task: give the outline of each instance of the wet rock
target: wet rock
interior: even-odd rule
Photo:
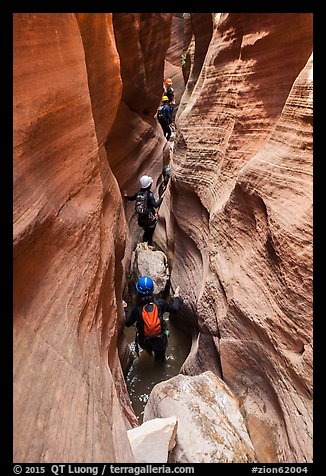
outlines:
[[[164,418],[156,418],[149,420],[138,427],[132,429],[127,432],[136,463],[166,463],[168,459],[168,455],[175,445],[175,439],[177,427],[177,420],[175,416]]]
[[[166,417],[170,415],[176,415],[178,422],[176,445],[170,455],[169,462],[185,463],[242,462],[255,462],[255,453],[236,399],[230,390],[222,380],[211,372],[208,371],[196,376],[179,375],[156,385],[151,393],[144,412],[144,422],[156,417]]]
[[[166,255],[161,251],[150,249],[147,243],[138,243],[132,256],[131,267],[133,276],[135,283],[143,275],[149,276],[153,279],[155,288],[154,293],[156,295],[163,292],[167,284],[169,277],[169,270]]]

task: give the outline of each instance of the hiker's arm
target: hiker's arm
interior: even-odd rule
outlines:
[[[126,327],[130,327],[136,322],[138,314],[137,308],[133,308],[129,317],[128,314],[127,308],[125,308],[125,323]]]
[[[149,200],[150,198],[150,203],[153,208],[158,208],[161,204],[163,200],[163,197],[162,197],[157,200],[155,200],[153,193],[150,193]]]
[[[164,300],[158,300],[160,303],[163,313],[166,312],[173,313],[171,314],[178,312],[180,307],[180,298],[178,297],[174,297],[172,304]]]
[[[130,196],[126,195],[124,195],[124,199],[125,198],[130,201],[135,200],[136,200],[137,192],[135,194]]]
[[[180,286],[177,286],[177,287],[174,293],[174,299],[172,305],[168,305],[171,306],[169,312],[172,313],[177,313],[180,307],[180,303],[179,292]]]

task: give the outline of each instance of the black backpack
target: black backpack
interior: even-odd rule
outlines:
[[[165,92],[165,94],[169,99],[169,101],[172,101],[174,98],[174,92],[173,88],[167,88]]]
[[[137,194],[136,198],[135,209],[136,213],[141,216],[146,216],[149,214],[148,201],[148,195],[147,191],[139,191]]]
[[[158,108],[157,115],[158,122],[163,126],[165,126],[169,125],[169,123],[168,121],[166,107],[163,105]]]

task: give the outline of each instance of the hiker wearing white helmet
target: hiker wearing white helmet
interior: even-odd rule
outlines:
[[[153,181],[152,177],[145,175],[141,177],[140,180],[141,187],[147,189],[153,182]]]
[[[138,215],[138,224],[144,231],[143,238],[143,242],[148,242],[148,246],[152,246],[153,240],[153,236],[157,222],[156,211],[155,211],[161,204],[163,200],[163,196],[157,200],[155,200],[153,192],[150,189],[153,182],[152,176],[143,175],[140,180],[141,189],[133,195],[129,196],[127,195],[123,196],[128,200],[131,201],[135,200],[135,210]]]

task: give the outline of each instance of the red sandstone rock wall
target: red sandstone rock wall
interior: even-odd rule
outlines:
[[[15,14],[14,23],[14,460],[21,462],[38,461],[67,462],[134,461],[125,430],[137,422],[131,410],[117,353],[117,336],[121,323],[121,284],[126,228],[119,187],[109,165],[117,160],[109,151],[108,136],[116,120],[122,97],[128,102],[128,86],[120,67],[111,14]],[[149,18],[142,18],[138,56],[146,60],[149,102],[139,100],[140,110],[133,112],[135,131],[140,120],[138,115],[147,109],[153,114],[159,102],[160,92],[154,94],[163,77],[164,43],[160,57],[154,43],[161,45],[159,19],[154,15]],[[154,136],[153,127],[159,131],[152,116],[146,119],[147,133]],[[149,58],[149,50],[161,64],[161,72],[159,76]],[[128,135],[118,138],[128,143],[132,150],[132,138]],[[149,30],[155,40],[146,45]],[[168,27],[170,15],[165,15]]]
[[[210,348],[220,352],[223,378],[238,396],[247,419],[252,440],[261,461],[312,461],[312,56],[312,14],[223,14],[214,31],[202,69],[188,102],[177,119],[178,134],[174,157],[174,175],[171,206],[173,211],[174,233],[173,252],[174,256],[172,282],[181,285],[181,292],[190,314],[197,314],[200,333],[197,355],[202,369],[217,365],[200,357]],[[163,209],[167,217],[169,212],[167,207]],[[188,365],[187,372],[192,373],[192,367]]]
[[[185,33],[186,24],[185,19],[181,14],[173,14],[171,24],[171,38],[168,50],[167,49],[164,71],[164,79],[171,78],[173,82],[172,88],[173,87],[175,95],[175,103],[176,105],[175,110],[177,110],[177,106],[179,105],[185,86],[182,70],[182,57],[184,49]]]
[[[191,94],[200,74],[212,36],[213,30],[213,23],[214,17],[212,13],[191,13],[186,21],[184,50],[185,58],[184,73],[186,76],[186,88],[181,100],[180,107],[177,114],[180,115],[185,106],[188,102]]]
[[[137,191],[139,177],[146,172],[157,180],[168,150],[154,115],[159,104],[167,48],[177,49],[174,37],[170,43],[171,14],[15,14],[14,39],[14,461],[132,462],[132,457],[125,429],[135,424],[126,393],[116,346],[121,345],[123,268],[128,268],[131,251],[141,236],[130,201],[123,211],[119,187],[129,193]],[[173,259],[173,283],[180,284],[188,314],[201,330],[184,370],[192,374],[208,369],[220,372],[219,351],[224,379],[241,401],[255,448],[261,461],[311,461],[311,393],[312,344],[311,340],[312,192],[312,19],[310,14],[223,14],[209,42],[207,31],[197,24],[196,43],[203,67],[197,72],[177,120],[178,134],[175,151],[173,183],[161,207],[156,239],[164,247],[167,240],[169,257]]]

